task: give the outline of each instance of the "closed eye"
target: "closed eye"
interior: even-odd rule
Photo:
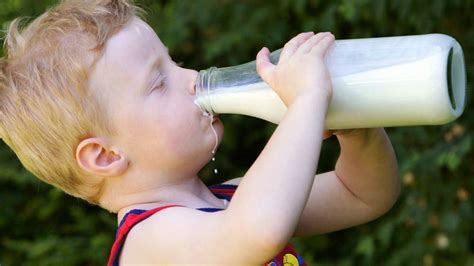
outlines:
[[[162,74],[159,74],[156,78],[154,82],[153,83],[152,90],[159,88],[164,88],[165,81],[167,76]]]

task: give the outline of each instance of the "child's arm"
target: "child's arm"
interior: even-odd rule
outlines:
[[[354,130],[349,133],[336,135],[341,147],[341,153],[336,164],[335,171],[325,173],[317,175],[309,198],[296,232],[297,236],[306,236],[334,231],[364,223],[377,218],[392,207],[399,195],[400,185],[397,161],[390,141],[383,128],[365,129]]]
[[[400,192],[400,181],[396,157],[390,141],[383,128],[375,128],[371,129],[358,129],[350,130],[350,133],[340,133],[336,135],[341,147],[341,153],[337,162],[335,171],[323,173],[316,175],[310,195],[296,229],[295,236],[308,236],[340,230],[370,221],[380,216],[390,209],[396,201]],[[225,183],[239,185],[242,178],[235,178]]]
[[[325,117],[332,90],[330,79],[323,61],[327,48],[335,41],[331,34],[319,34],[312,37],[305,44],[321,39],[318,45],[314,45],[313,54],[305,54],[300,51],[306,48],[295,43],[286,45],[281,55],[279,63],[276,68],[268,61],[268,52],[260,52],[257,57],[257,70],[262,77],[279,95],[288,107],[288,111],[262,152],[243,178],[227,210],[227,215],[234,218],[229,220],[239,231],[238,235],[241,243],[252,243],[264,259],[269,259],[284,247],[292,237],[309,195],[313,183],[321,148]],[[312,34],[300,35],[301,42]]]
[[[288,106],[288,111],[260,155],[245,175],[226,210],[213,213],[207,213],[187,208],[170,208],[163,210],[137,225],[131,231],[124,246],[124,253],[121,259],[122,263],[132,262],[181,263],[195,263],[232,265],[255,265],[265,263],[278,253],[288,242],[295,230],[311,190],[322,144],[325,116],[332,93],[332,85],[323,60],[329,46],[334,42],[334,36],[327,34],[304,33],[297,36],[285,45],[277,67],[270,63],[268,50],[261,50],[257,56],[257,71]],[[134,258],[126,254],[135,254]]]

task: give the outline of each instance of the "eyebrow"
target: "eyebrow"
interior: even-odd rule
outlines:
[[[160,69],[162,64],[163,64],[163,56],[156,56],[151,60],[153,60],[150,65],[147,75],[145,77],[145,90],[147,90],[148,91],[153,84],[155,77],[155,73]]]

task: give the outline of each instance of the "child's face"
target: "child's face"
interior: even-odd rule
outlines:
[[[193,101],[195,94],[195,82],[197,75],[196,71],[179,67],[172,60],[165,47],[151,27],[138,18],[134,18],[131,22],[108,41],[103,55],[97,63],[91,74],[91,87],[99,91],[103,91],[102,95],[112,116],[111,121],[117,130],[116,135],[111,138],[113,144],[129,158],[131,164],[142,172],[151,173],[159,171],[163,174],[170,173],[197,172],[207,163],[212,156],[211,152],[215,144],[215,136],[210,126],[210,121]],[[223,126],[221,120],[216,120],[213,124],[220,142],[223,135]]]

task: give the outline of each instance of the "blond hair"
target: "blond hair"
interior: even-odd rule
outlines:
[[[0,59],[0,136],[15,153],[26,169],[45,182],[57,187],[74,196],[82,198],[93,204],[98,204],[104,182],[101,178],[89,176],[80,168],[75,159],[75,150],[80,141],[88,136],[101,134],[112,135],[114,130],[107,122],[107,110],[99,102],[99,98],[88,85],[88,78],[90,69],[103,53],[103,49],[108,39],[130,21],[133,17],[142,13],[140,9],[127,0],[88,0],[76,1],[62,1],[25,27],[20,27],[22,19],[16,19],[10,25],[5,38],[5,56]]]

